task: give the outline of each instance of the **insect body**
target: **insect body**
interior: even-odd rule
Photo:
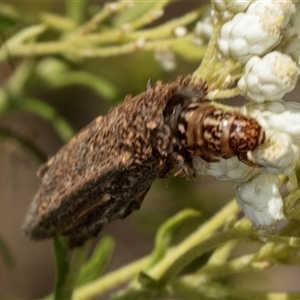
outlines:
[[[134,97],[128,96],[123,103],[112,110],[105,116],[97,118],[83,129],[68,143],[63,147],[39,170],[38,175],[41,179],[41,185],[29,208],[23,228],[27,235],[38,240],[60,235],[68,236],[70,246],[79,246],[86,240],[97,235],[105,224],[125,217],[140,207],[144,197],[155,179],[166,177],[173,168],[177,169],[177,173],[190,177],[194,172],[191,156],[198,155],[209,161],[216,161],[216,157],[228,158],[237,155],[239,159],[249,164],[245,154],[259,146],[264,138],[264,132],[255,120],[236,113],[228,113],[216,108],[208,102],[202,100],[206,90],[202,83],[194,84],[190,77],[180,78],[168,84],[159,83],[148,85],[147,91]]]
[[[149,85],[147,91],[134,97],[129,96],[125,98],[124,102],[112,110],[105,116],[97,118],[83,129],[68,143],[57,152],[40,170],[38,174],[41,179],[41,185],[30,207],[23,226],[25,233],[30,237],[38,240],[52,237],[58,235],[68,236],[70,246],[78,246],[88,239],[97,235],[103,226],[117,219],[122,219],[140,207],[144,197],[155,179],[166,177],[172,168],[176,168],[183,175],[193,173],[192,161],[188,156],[183,156],[174,150],[175,145],[172,132],[163,117],[163,110],[169,99],[179,88],[192,85],[190,77],[180,78],[169,84],[158,82],[153,85]],[[201,95],[202,84],[197,85],[193,84],[193,88]]]
[[[255,150],[258,146],[262,144],[265,138],[265,134],[262,128],[256,120],[236,112],[227,112],[222,109],[215,106],[209,102],[201,99],[193,92],[187,89],[183,89],[172,96],[169,101],[164,112],[164,116],[166,121],[170,126],[174,134],[177,138],[181,147],[187,150],[193,156],[199,156],[209,162],[214,162],[218,161],[217,156],[226,159],[236,156],[243,162],[251,166],[259,166],[247,159],[247,152]]]

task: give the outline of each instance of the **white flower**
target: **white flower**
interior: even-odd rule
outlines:
[[[254,151],[247,153],[248,159],[261,167],[251,167],[239,161],[237,157],[226,159],[218,158],[219,162],[207,162],[198,157],[193,157],[193,166],[198,173],[204,175],[210,175],[222,180],[232,180],[235,188],[238,204],[240,208],[251,221],[255,227],[268,229],[284,218],[282,207],[282,198],[279,192],[279,185],[278,174],[290,175],[294,170],[299,157],[300,131],[300,103],[294,102],[286,102],[281,99],[277,101],[269,101],[261,103],[253,102],[249,102],[239,110],[241,114],[250,116],[256,119],[265,131],[266,138],[264,142]]]
[[[256,119],[263,128],[266,134],[266,139],[264,143],[253,152],[248,152],[248,159],[256,163],[262,167],[254,168],[244,164],[235,157],[228,159],[217,158],[220,162],[209,163],[198,157],[193,157],[193,163],[194,167],[199,174],[213,176],[221,180],[232,180],[236,182],[244,182],[248,180],[252,177],[260,173],[279,174],[289,175],[294,169],[299,156],[298,146],[300,143],[300,104],[295,102],[286,102],[282,101],[260,103],[250,102],[239,110],[242,114],[250,116]]]
[[[193,157],[193,165],[198,174],[203,175],[210,175],[220,180],[233,180],[239,182],[244,182],[248,180],[255,175],[259,173],[259,169],[248,166],[240,161],[235,157],[228,159],[216,158],[220,160],[217,162],[209,163],[205,161],[199,157]]]
[[[281,27],[285,27],[288,23],[289,22],[292,15],[296,12],[296,8],[294,3],[290,0],[284,0],[286,1],[278,0],[265,0],[263,1],[256,1],[252,3],[251,4],[248,8],[247,10],[247,14],[254,14],[258,15],[262,18],[266,18],[265,19],[277,17]],[[272,29],[271,27],[270,30]]]
[[[212,3],[214,11],[218,16],[221,20],[225,21],[230,19],[236,14],[240,12],[244,12],[253,0],[229,0],[231,1],[225,0],[211,0]]]
[[[279,43],[281,39],[281,25],[276,16],[267,19],[255,14],[238,13],[234,18],[223,25],[221,29],[219,39],[217,43],[222,56],[229,57],[242,63],[246,63],[253,55],[262,55],[266,53]]]
[[[284,219],[283,206],[283,201],[278,189],[279,181],[277,176],[266,174],[260,174],[243,183],[234,183],[237,198],[237,202],[239,207],[251,221],[254,227],[261,229],[271,229],[279,221]]]
[[[288,134],[284,133],[272,132],[272,134],[269,133],[265,143],[267,146],[250,153],[249,152],[249,156],[258,164],[262,166],[260,171],[276,175],[282,174],[289,175],[294,169],[299,156],[298,147],[292,143],[291,139]]]
[[[243,107],[239,109],[241,114],[255,118],[264,130],[264,141],[253,151],[249,151],[245,158],[241,153],[229,159],[216,158],[218,162],[208,162],[198,157],[193,157],[193,165],[198,174],[214,176],[220,180],[232,180],[235,190],[239,207],[251,221],[254,227],[261,229],[269,229],[279,221],[285,218],[283,211],[283,201],[279,191],[280,181],[280,175],[288,176],[292,174],[299,159],[300,129],[300,103],[285,102],[281,99],[285,94],[293,90],[297,83],[300,63],[300,4],[292,0],[236,1],[212,0],[213,7],[212,14],[212,20],[222,25],[217,42],[219,56],[225,65],[232,63],[240,69],[240,64],[235,64],[236,60],[245,66],[241,77],[238,71],[229,72],[222,76],[227,79],[225,86],[220,85],[215,89],[209,92],[210,97],[213,93],[217,93],[222,89],[232,87],[236,82],[241,95],[245,96],[250,101]],[[236,127],[230,130],[230,134],[244,134]],[[248,161],[253,163],[252,167],[238,160],[238,156]],[[248,127],[245,131],[244,137],[250,137],[252,128]],[[230,147],[223,138],[219,144],[226,147]]]
[[[295,37],[299,37],[300,33],[300,4],[298,1],[296,4],[296,12],[293,14],[292,14],[289,22],[285,28],[285,29],[283,32],[283,37],[282,42],[285,43],[286,41]]]
[[[205,40],[209,40],[212,34],[213,30],[213,27],[210,16],[202,20],[197,22],[195,28],[194,33],[195,31],[195,35],[197,38],[201,38]]]
[[[254,117],[265,130],[271,130],[280,133],[284,133],[288,134],[294,144],[299,145],[300,143],[300,103],[296,102],[286,102],[281,99],[275,102],[267,102],[261,103],[249,102],[245,106],[241,108],[241,113],[247,115]]]
[[[270,14],[274,14],[278,16],[278,18],[283,20],[281,26],[282,30],[281,32],[282,36],[281,43],[272,49],[283,53],[291,56],[299,65],[300,63],[300,43],[299,39],[300,31],[300,6],[298,2],[295,6],[294,2],[289,0],[285,1],[265,0],[267,1],[257,1],[251,4],[248,9],[246,13],[254,13],[261,16],[263,18],[268,18]]]
[[[299,70],[296,64],[289,56],[276,51],[273,51],[261,58],[257,56],[252,57],[247,63],[244,69],[244,72],[238,83],[238,87],[241,91],[242,95],[251,100],[258,102],[262,102],[268,100],[278,100],[282,98],[284,94],[293,90],[297,82]]]
[[[282,174],[289,175],[294,169],[299,156],[298,146],[300,143],[300,104],[296,102],[286,102],[282,100],[272,102],[268,102],[260,103],[250,102],[241,109],[241,113],[254,117],[264,129],[266,133],[266,139],[263,145],[255,151],[249,154],[251,159],[263,167],[259,171],[274,174]]]
[[[296,13],[292,14],[289,22],[283,31],[283,35],[282,39],[280,43],[275,49],[285,54],[290,55],[297,64],[300,65],[300,4],[298,1],[296,4],[296,9],[297,7]]]
[[[276,47],[280,42],[285,28],[296,11],[295,4],[290,0],[283,1],[271,0],[264,1],[255,1],[250,4],[246,11],[239,8],[235,11],[241,11],[222,26],[218,43],[219,50],[223,56],[232,58],[244,64],[254,55],[260,56],[265,54]],[[213,2],[217,11],[228,9],[230,9],[236,5],[234,1],[229,1],[230,4],[221,2]],[[245,8],[249,3],[249,1],[244,2]]]

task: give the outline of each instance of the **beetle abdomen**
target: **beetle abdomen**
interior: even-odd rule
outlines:
[[[211,162],[217,161],[217,156],[226,159],[236,156],[245,163],[253,166],[256,165],[247,160],[247,152],[255,150],[258,146],[262,144],[265,138],[264,131],[258,122],[254,119],[236,112],[228,112],[211,104],[211,102],[203,100],[200,96],[186,89],[187,90],[180,90],[171,97],[164,112],[165,121],[169,124],[181,147],[187,150],[192,156],[200,156],[205,160]]]

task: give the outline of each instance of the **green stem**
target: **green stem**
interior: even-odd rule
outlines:
[[[130,3],[128,2],[116,2],[114,3],[105,3],[103,9],[78,29],[78,33],[81,35],[85,35],[91,32],[96,30],[99,25],[100,24],[108,18],[112,16],[112,15],[130,7]],[[113,9],[112,7],[113,4]]]
[[[163,259],[148,272],[148,275],[152,278],[157,280],[163,276],[167,270],[171,268],[176,262],[182,256],[191,249],[198,245],[205,240],[214,232],[222,226],[228,217],[237,213],[238,209],[235,201],[231,201],[212,218],[204,224],[200,226],[198,230],[197,230],[177,246],[173,247]]]
[[[61,237],[55,237],[54,240],[54,245],[56,261],[57,271],[57,276],[55,285],[54,300],[67,300],[72,299],[73,290],[75,286],[78,275],[79,275],[80,269],[86,258],[87,251],[90,245],[88,242],[81,247],[74,249],[71,259],[69,261],[68,254],[68,248],[66,239]]]
[[[206,240],[202,242],[202,243],[191,248],[183,255],[179,257],[175,262],[166,269],[165,268],[164,273],[160,274],[159,281],[159,286],[164,286],[172,279],[178,275],[181,270],[190,263],[198,257],[207,252],[215,248],[219,245],[230,240],[238,238],[241,239],[248,239],[251,237],[251,233],[238,230],[229,230],[231,231],[218,233]]]
[[[55,237],[53,241],[55,255],[56,269],[56,277],[54,293],[54,300],[63,299],[70,299],[72,294],[72,289],[68,289],[65,285],[66,278],[69,271],[68,252],[67,247],[67,243],[65,239],[61,237]]]
[[[62,54],[67,53],[83,57],[103,57],[119,55],[133,52],[137,50],[136,40],[141,39],[154,39],[154,40],[147,42],[146,50],[153,50],[153,47],[160,46],[164,46],[168,41],[159,40],[163,38],[169,38],[169,42],[169,43],[173,43],[174,41],[183,42],[184,38],[172,38],[174,29],[179,26],[184,26],[198,19],[203,11],[203,8],[189,13],[180,18],[173,20],[155,28],[145,30],[129,32],[123,32],[122,30],[113,28],[100,34],[79,35],[81,34],[70,36],[67,40],[59,41],[34,43],[26,44],[18,42],[18,46],[13,43],[8,43],[10,54],[12,57],[19,56],[38,56],[54,54]],[[129,43],[123,44],[116,46],[111,46],[103,48],[95,48],[93,47],[82,49],[82,45],[89,45],[93,44],[118,42],[120,41],[132,41]],[[23,30],[26,34],[31,36],[33,35],[32,30],[36,28],[39,30],[44,29],[44,25],[38,25]],[[0,60],[7,59],[7,51],[3,48],[0,52]],[[34,32],[35,35],[40,33],[40,30],[36,33]],[[19,36],[16,40],[20,41]],[[14,36],[12,40],[16,39]]]
[[[239,95],[240,94],[240,90],[237,88],[233,88],[231,89],[224,89],[226,90],[218,89],[214,90],[208,93],[207,98],[211,100],[219,99],[223,99],[232,98]]]
[[[282,244],[268,243],[263,245],[259,251],[255,253],[244,255],[229,261],[219,262],[217,259],[216,263],[211,263],[211,257],[208,263],[196,273],[204,278],[208,278],[213,279],[220,278],[234,274],[248,271],[253,270],[260,270],[268,268],[278,262],[282,262],[284,257],[288,262],[292,255],[288,246],[283,247]],[[228,245],[230,242],[224,245]]]
[[[165,0],[163,1],[153,1],[153,6],[148,9],[147,10],[146,12],[141,15],[132,22],[131,22],[128,24],[129,28],[129,30],[133,30],[141,27],[150,23],[151,23],[163,15],[163,11],[162,13],[158,13],[163,10],[164,7],[168,5],[171,0]]]
[[[87,35],[83,35],[79,36],[77,35],[72,37],[72,42],[80,45],[93,43],[98,45],[109,44],[120,41],[135,41],[138,39],[142,38],[146,40],[157,40],[172,37],[176,27],[188,25],[198,19],[203,11],[203,8],[197,11],[193,11],[187,14],[182,17],[168,22],[156,27],[148,29],[133,31],[126,32],[120,29],[111,29],[111,30],[99,33],[94,33]]]
[[[220,278],[225,277],[230,275],[233,274],[241,272],[245,272],[253,269],[251,265],[255,257],[255,254],[251,254],[247,255],[244,255],[228,262],[226,262],[220,265],[205,265],[205,266],[201,268],[199,272],[197,272],[198,275],[204,278],[211,278],[209,279]]]
[[[208,261],[206,266],[208,267],[212,265],[213,266],[220,265],[224,263],[228,258],[228,257],[235,246],[236,245],[236,241],[232,240],[234,241],[230,241],[219,247],[213,252]]]
[[[96,295],[104,292],[114,287],[131,279],[135,276],[142,270],[146,267],[150,260],[150,256],[148,256],[129,264],[119,269],[106,275],[101,278],[83,286],[75,290],[74,295],[74,299],[82,299],[80,300],[88,299]]]
[[[208,97],[209,99],[230,98],[240,94],[237,88],[229,89],[221,90],[227,87],[226,80],[228,76],[234,76],[234,78],[240,78],[242,71],[242,65],[238,62],[228,59],[221,61],[218,57],[219,53],[218,52],[217,41],[219,37],[220,31],[222,26],[222,22],[215,18],[214,23],[213,33],[209,42],[203,59],[200,65],[193,74],[194,81],[203,81],[207,83],[209,87],[214,89]]]
[[[202,80],[206,81],[208,79],[206,79],[212,71],[211,68],[207,70],[207,67],[213,65],[211,64],[215,62],[214,58],[216,57],[216,43],[219,36],[220,29],[221,27],[221,23],[216,21],[213,28],[213,33],[208,44],[206,53],[200,65],[195,71],[193,74],[194,79],[197,80]]]
[[[196,289],[199,293],[198,297],[213,299],[232,299],[249,300],[258,299],[263,300],[261,299],[270,300],[296,300],[300,299],[300,292],[294,293],[272,293],[264,291],[258,291],[245,289],[241,289],[237,287],[233,287],[227,286],[217,283],[212,282],[204,284],[200,284],[196,281],[196,285],[189,280],[184,280],[185,288],[186,290],[192,289]]]
[[[86,48],[78,47],[76,42],[75,44],[69,41],[65,42],[47,42],[35,44],[23,44],[16,47],[10,47],[10,54],[12,57],[16,56],[20,56],[24,57],[29,56],[40,56],[58,54],[70,54],[74,55],[78,57],[86,57],[90,58],[97,57],[110,57],[132,53],[133,53],[141,49],[149,51],[154,49],[158,47],[166,47],[170,46],[174,43],[182,43],[191,40],[192,36],[188,35],[182,38],[172,38],[164,40],[158,40],[145,42],[145,43],[141,48],[136,41],[123,44],[116,46],[108,46],[100,48]],[[2,51],[0,54],[0,61],[6,58],[7,54]]]
[[[217,247],[225,242],[235,239],[250,241],[255,240],[259,242],[273,242],[277,244],[283,244],[298,249],[300,248],[300,238],[275,236],[262,232],[249,229],[242,223],[237,228],[223,232],[219,232],[208,238],[201,240],[195,236],[199,243],[192,245],[195,241],[190,241],[190,237],[187,239],[177,247],[171,250],[176,252],[173,258],[171,254],[167,255],[165,260],[155,266],[147,275],[151,278],[154,283],[156,282],[160,286],[166,285],[171,279],[178,275],[180,271],[195,259],[204,253]],[[203,231],[204,224],[199,231]],[[213,219],[217,220],[216,215]],[[211,222],[209,221],[207,225]]]
[[[167,221],[162,225],[161,225],[156,234],[154,250],[152,252],[151,259],[149,264],[146,270],[150,269],[160,260],[161,260],[167,251],[170,244],[173,232],[187,220],[193,217],[199,217],[199,212],[191,209],[187,209],[180,212]]]

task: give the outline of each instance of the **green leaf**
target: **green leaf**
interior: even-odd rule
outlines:
[[[9,80],[5,88],[10,97],[16,98],[21,97],[23,95],[27,85],[31,78],[32,78],[34,70],[36,65],[36,61],[34,59],[30,59],[21,63],[18,67],[14,72],[12,76]],[[7,54],[8,56],[9,54],[9,48]]]
[[[37,75],[48,85],[52,88],[60,88],[68,86],[77,84],[82,85],[92,90],[104,99],[107,100],[112,100],[117,98],[117,90],[114,84],[104,78],[85,71],[78,71],[70,70],[68,64],[64,61],[54,58],[46,58],[41,61],[37,66],[36,71]]]
[[[25,43],[36,40],[40,34],[41,35],[47,28],[44,24],[39,24],[41,25],[33,25],[25,28],[19,31],[13,36],[6,41],[6,43],[9,47],[17,47]]]
[[[155,241],[155,247],[152,253],[151,258],[149,265],[147,269],[149,269],[162,259],[168,249],[173,234],[176,229],[189,219],[199,216],[199,212],[195,210],[191,209],[185,209],[178,213],[163,224],[162,224],[158,230]]]
[[[41,117],[52,124],[53,127],[57,132],[63,141],[68,141],[74,134],[74,132],[72,128],[68,122],[56,112],[56,110],[48,104],[45,103],[39,100],[32,98],[24,98],[21,102],[19,106],[19,110],[20,109],[31,112]]]
[[[72,85],[79,84],[85,86],[93,91],[105,100],[113,100],[117,98],[117,91],[114,85],[113,85],[107,80],[99,76],[94,75],[90,73],[82,71],[71,71],[73,72],[68,72],[57,74],[52,74],[51,77],[49,75],[46,79],[52,88],[59,88]]]
[[[87,263],[84,264],[80,272],[76,285],[78,287],[90,282],[97,278],[103,271],[107,264],[110,260],[112,256],[115,246],[113,239],[107,236],[101,239],[94,251],[92,256]]]

